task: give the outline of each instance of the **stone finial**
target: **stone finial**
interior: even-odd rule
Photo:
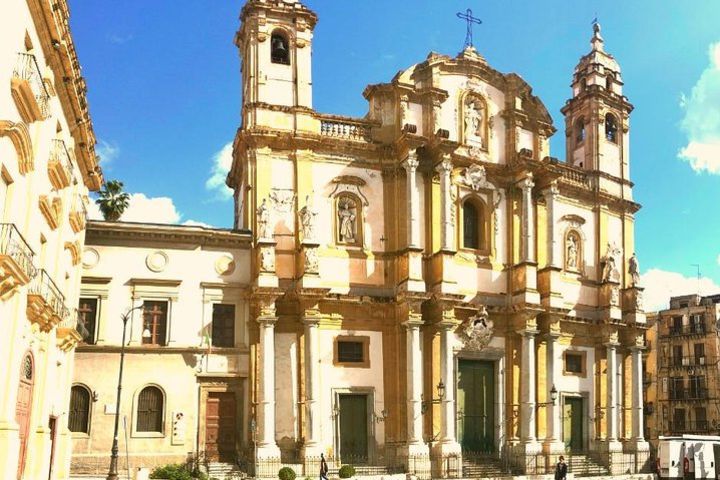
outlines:
[[[600,51],[600,52],[604,51],[604,40],[601,35],[601,26],[596,20],[593,24],[593,36],[591,40],[592,50],[595,51]]]

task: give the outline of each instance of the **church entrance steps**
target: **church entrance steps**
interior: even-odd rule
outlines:
[[[238,469],[237,465],[233,463],[215,462],[209,462],[207,465],[207,473],[210,478],[215,478],[218,480],[236,480],[248,478],[247,474]]]

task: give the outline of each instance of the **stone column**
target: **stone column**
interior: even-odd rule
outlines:
[[[306,465],[311,458],[317,462],[322,451],[320,433],[321,413],[319,400],[320,396],[319,361],[319,317],[303,317],[305,344],[305,396],[306,418],[306,436],[303,451],[303,456],[306,460]]]
[[[441,380],[445,386],[445,393],[441,403],[441,429],[440,440],[438,445],[441,456],[459,455],[461,451],[459,443],[457,442],[455,428],[455,390],[454,359],[452,342],[456,325],[453,323],[440,324],[441,343],[440,366]],[[435,395],[435,389],[433,386],[433,395]]]
[[[258,435],[257,454],[257,459],[279,459],[280,452],[275,439],[275,360],[274,327],[278,317],[271,315],[260,315],[257,320],[260,326],[259,334],[261,345],[261,363],[260,381],[261,379],[258,419],[260,434]]]
[[[545,443],[546,450],[550,453],[562,453],[565,449],[564,444],[561,439],[561,428],[562,424],[561,417],[561,400],[559,396],[555,402],[548,405],[547,420],[547,435]],[[548,402],[552,402],[550,392],[557,381],[556,375],[557,345],[560,335],[560,331],[551,331],[547,336],[547,396]]]
[[[423,428],[422,411],[423,368],[420,335],[420,328],[423,322],[419,315],[411,313],[408,321],[404,323],[406,330],[407,366],[407,387],[406,391],[407,399],[407,437],[406,452],[408,473],[419,473],[429,471],[429,450],[422,437]]]
[[[555,232],[555,202],[559,192],[556,181],[551,183],[550,187],[543,192],[546,200],[547,218],[547,265],[553,267],[559,267],[562,261],[562,256],[558,250],[558,243]]]
[[[607,354],[607,407],[606,411],[608,451],[612,452],[622,450],[621,444],[618,440],[618,396],[617,373],[618,373],[617,350],[618,343],[611,341],[606,344]]]
[[[528,173],[525,179],[519,182],[519,185],[522,190],[522,236],[523,240],[522,247],[522,261],[527,262],[535,262],[535,246],[534,223],[534,211],[532,199],[532,189],[535,185],[533,181],[532,174]]]
[[[644,410],[642,376],[642,356],[643,348],[639,346],[635,346],[631,348],[632,362],[632,423],[633,439],[637,451],[649,451],[649,444],[644,438],[644,418],[643,414]]]
[[[525,453],[530,454],[538,453],[541,449],[536,437],[537,433],[536,410],[537,406],[536,393],[536,363],[535,338],[538,333],[536,329],[529,328],[519,332],[522,337],[521,382],[521,437],[525,447]]]
[[[452,213],[453,205],[451,191],[451,183],[452,163],[450,159],[450,155],[445,155],[442,162],[436,168],[440,177],[441,203],[441,249],[445,251],[455,251],[454,233],[454,229],[452,217]]]
[[[406,196],[408,204],[407,219],[407,243],[408,247],[416,247],[420,246],[419,223],[419,198],[417,188],[416,174],[419,163],[416,150],[411,150],[408,154],[407,158],[403,164],[407,175],[407,180],[406,184],[407,192]]]

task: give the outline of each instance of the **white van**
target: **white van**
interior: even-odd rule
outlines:
[[[681,436],[659,437],[658,458],[658,472],[660,479],[707,479],[720,480],[720,469],[717,465],[717,461],[720,460],[720,436],[683,435]]]

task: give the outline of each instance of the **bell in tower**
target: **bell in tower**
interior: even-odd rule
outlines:
[[[272,33],[271,44],[271,55],[272,63],[288,65],[290,64],[290,59],[288,41],[286,36],[279,32]]]

